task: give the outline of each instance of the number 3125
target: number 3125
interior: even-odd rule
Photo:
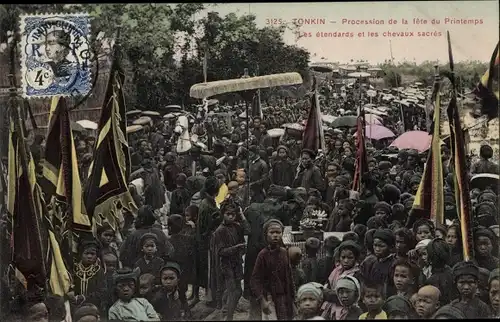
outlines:
[[[286,22],[282,19],[274,18],[269,18],[267,19],[266,20],[266,24],[283,24]]]

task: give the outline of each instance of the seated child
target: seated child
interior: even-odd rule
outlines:
[[[115,296],[118,298],[108,311],[108,320],[137,321],[159,321],[160,319],[153,307],[146,299],[136,297],[138,289],[138,281],[139,269],[131,270],[127,268],[116,271],[114,277]]]
[[[162,320],[169,321],[174,321],[182,319],[182,305],[180,300],[178,287],[179,283],[179,277],[181,274],[181,268],[177,263],[171,262],[167,262],[163,267],[160,272],[161,287],[154,295],[152,301],[153,306],[159,314]]]
[[[153,233],[146,233],[142,235],[140,240],[141,250],[144,256],[135,263],[134,268],[140,268],[140,274],[144,274],[148,273],[157,276],[159,271],[164,264],[164,260],[156,255],[157,249],[158,237]]]
[[[300,268],[300,264],[302,257],[302,251],[299,247],[295,246],[291,246],[288,250],[288,257],[289,255],[290,262],[292,269],[292,275],[294,283],[295,289],[296,291],[301,286],[306,283],[307,283],[305,274],[301,267]]]
[[[413,310],[412,305],[409,299],[403,296],[399,295],[393,295],[386,300],[382,308],[384,312],[386,312],[388,319],[411,319],[413,316]]]
[[[385,301],[384,286],[379,284],[371,283],[366,283],[363,287],[362,301],[368,311],[360,315],[359,319],[361,320],[368,319],[366,320],[381,319],[387,319],[387,313],[381,309]]]
[[[298,317],[295,319],[300,320],[324,320],[324,318],[320,316],[320,313],[323,299],[322,284],[312,282],[303,285],[298,289],[297,294]]]

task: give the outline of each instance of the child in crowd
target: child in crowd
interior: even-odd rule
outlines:
[[[414,224],[412,229],[415,235],[416,241],[417,243],[425,239],[433,239],[435,234],[435,228],[433,222],[429,220],[425,219],[418,219]]]
[[[279,220],[271,219],[264,224],[263,231],[267,241],[268,246],[259,252],[256,261],[250,281],[250,285],[253,293],[261,304],[261,309],[264,314],[270,314],[270,302],[265,296],[270,293],[275,309],[276,315],[279,320],[293,319],[294,286],[292,274],[287,251],[282,246],[283,225]]]
[[[155,294],[151,303],[160,316],[161,320],[170,321],[175,321],[180,320],[183,316],[183,305],[180,300],[178,287],[179,283],[179,277],[181,274],[181,268],[176,262],[167,262],[161,269],[160,273],[161,287]]]
[[[341,305],[335,292],[337,281],[344,276],[354,276],[358,282],[361,275],[359,267],[360,248],[359,245],[352,241],[345,241],[340,244],[338,248],[339,256],[339,263],[331,273],[329,277],[327,286],[324,291],[325,301],[322,308],[324,312],[324,317],[329,318],[333,317],[336,312],[341,309]]]
[[[374,261],[368,261],[368,258],[362,263],[361,268],[365,282],[369,282],[378,285],[386,285],[389,278],[390,267],[392,267],[395,260],[394,256],[391,251],[395,245],[395,237],[393,232],[388,229],[377,229],[373,236],[373,249],[376,260]],[[387,293],[392,294],[393,290],[386,290]]]
[[[138,276],[141,270],[137,269],[133,270],[126,268],[117,271],[114,276],[115,295],[117,299],[108,311],[108,319],[111,320],[134,321],[159,321],[160,319],[153,307],[146,299],[136,297],[138,286],[137,288]]]
[[[406,228],[400,228],[395,231],[395,255],[396,259],[408,259],[408,252],[413,249],[414,249],[415,245],[415,240],[411,231]]]
[[[498,258],[493,254],[498,254],[498,239],[492,230],[488,228],[477,228],[474,233],[475,258],[479,267],[481,267],[491,271],[499,267],[500,267],[500,263]]]
[[[154,291],[156,277],[153,274],[147,273],[139,276],[139,293],[140,297],[144,298],[151,302]]]
[[[367,283],[363,286],[362,297],[362,301],[368,311],[359,316],[359,319],[361,320],[368,319],[366,320],[381,319],[387,319],[387,313],[381,309],[385,301],[384,286],[381,284],[377,284]]]
[[[319,275],[320,283],[323,284],[327,283],[329,275],[335,266],[335,259],[334,255],[336,248],[340,245],[341,241],[337,237],[333,236],[328,236],[324,241],[323,247],[326,253],[324,257],[318,259],[318,266],[319,270],[318,275]]]
[[[320,316],[320,309],[322,305],[323,297],[322,286],[321,284],[312,282],[303,285],[298,289],[297,294],[298,317],[295,319],[300,320],[324,320],[324,318]]]
[[[489,277],[488,284],[489,301],[492,313],[491,316],[493,318],[500,318],[500,267],[491,272]]]
[[[230,199],[221,203],[221,210],[223,217],[223,221],[213,234],[213,240],[215,251],[219,257],[219,262],[224,288],[224,293],[226,293],[227,316],[227,320],[233,320],[233,316],[242,293],[241,284],[243,277],[243,262],[242,255],[245,253],[246,245],[243,234],[243,229],[236,219],[240,211],[239,205]]]
[[[307,283],[306,278],[306,276],[300,265],[302,258],[302,249],[296,246],[291,246],[288,250],[288,254],[292,271],[292,273],[295,289],[296,292],[300,286]]]
[[[458,309],[469,319],[486,318],[490,317],[490,309],[486,304],[477,297],[477,291],[479,275],[479,268],[473,263],[469,261],[464,261],[456,264],[453,268],[453,273],[454,281],[458,290],[459,298],[450,303],[452,306]]]
[[[99,239],[101,254],[107,252],[105,253],[109,252],[113,253],[118,259],[118,251],[115,244],[116,235],[109,223],[105,223],[101,226],[98,226],[97,230],[97,234],[99,238]]]
[[[349,276],[344,276],[338,280],[335,286],[335,290],[340,306],[336,308],[333,314],[333,318],[322,316],[326,319],[345,320],[357,320],[362,313],[363,313],[361,309],[358,305],[361,293],[361,288],[359,282],[355,277]]]
[[[100,316],[98,308],[95,305],[91,304],[83,304],[82,306],[77,309],[74,313],[72,321],[77,322],[99,322],[100,320]]]
[[[415,293],[418,284],[418,280],[419,272],[418,267],[403,259],[398,259],[394,264],[391,277],[395,288],[396,294],[408,299]]]
[[[438,309],[440,305],[440,290],[434,286],[430,285],[426,285],[419,289],[417,294],[416,313],[420,319],[429,319],[435,314]]]
[[[319,273],[318,268],[318,263],[317,254],[321,245],[320,239],[313,237],[306,239],[305,246],[306,258],[302,262],[302,268],[305,274],[307,282],[319,282],[318,273]]]
[[[409,299],[405,297],[398,295],[393,295],[386,300],[382,308],[384,312],[386,312],[388,319],[393,319],[397,320],[410,319],[413,317],[413,308],[411,303]]]
[[[163,258],[156,256],[158,239],[154,233],[146,233],[141,236],[140,243],[143,256],[135,263],[134,268],[139,268],[142,275],[147,273],[152,274],[156,276],[161,268],[164,264]]]

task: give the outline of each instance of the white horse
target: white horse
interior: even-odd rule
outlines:
[[[176,121],[176,125],[174,129],[174,132],[178,134],[179,136],[176,149],[177,153],[183,153],[188,151],[192,148],[192,144],[191,139],[189,132],[189,122],[188,118],[184,115],[180,115]]]

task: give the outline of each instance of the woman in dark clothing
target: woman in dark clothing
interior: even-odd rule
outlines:
[[[152,227],[156,220],[156,219],[150,206],[144,206],[139,209],[135,224],[136,230],[126,238],[120,249],[120,260],[122,263],[123,267],[133,267],[136,261],[142,257],[142,254],[138,245],[140,242],[140,238],[146,233],[152,233],[156,235],[158,239],[157,249],[157,253],[160,258],[167,260],[174,250],[172,245],[168,240],[164,232],[160,229]]]
[[[457,263],[463,260],[463,254],[461,234],[460,228],[458,224],[453,224],[448,228],[446,237],[446,241],[450,247],[451,253],[450,261],[449,262],[449,266],[452,267]]]
[[[431,267],[431,276],[425,280],[424,285],[432,285],[441,290],[441,299],[442,303],[448,303],[455,299],[458,295],[455,291],[455,287],[453,277],[452,270],[448,265],[451,253],[449,246],[444,240],[436,238],[431,241],[427,246],[428,263]]]

